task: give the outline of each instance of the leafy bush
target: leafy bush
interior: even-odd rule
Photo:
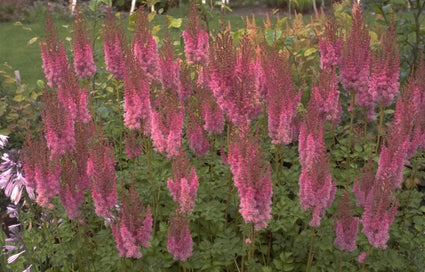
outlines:
[[[0,21],[7,21],[16,19],[20,18],[26,14],[24,13],[27,13],[31,6],[32,1],[26,0],[5,0],[0,2]]]

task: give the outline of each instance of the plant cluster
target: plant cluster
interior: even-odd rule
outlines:
[[[399,85],[400,62],[394,20],[371,45],[371,32],[358,5],[354,2],[350,16],[342,12],[336,12],[327,18],[322,14],[306,25],[300,15],[291,22],[278,18],[274,24],[268,17],[261,28],[256,25],[255,18],[246,20],[246,28],[234,33],[224,22],[218,33],[207,33],[195,1],[191,5],[186,26],[181,35],[185,47],[180,54],[167,31],[160,42],[150,22],[152,16],[139,9],[134,18],[134,32],[128,40],[121,23],[109,9],[102,27],[104,62],[98,62],[93,53],[93,42],[79,13],[74,20],[71,56],[47,13],[45,37],[40,44],[46,82],[41,97],[40,130],[28,130],[23,147],[12,163],[7,152],[2,159],[0,185],[15,204],[9,208],[9,217],[18,218],[20,223],[10,226],[5,251],[9,255],[7,268],[31,271],[238,271],[416,271],[425,266],[424,243],[425,239],[424,196],[417,187],[424,175],[422,150],[425,146],[425,63],[421,63],[404,86]],[[351,26],[344,31],[338,24],[342,20]]]

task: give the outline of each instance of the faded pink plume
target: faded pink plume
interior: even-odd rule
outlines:
[[[103,35],[104,54],[105,56],[106,70],[114,75],[115,79],[123,79],[124,73],[125,62],[124,61],[123,50],[125,38],[124,35],[124,31],[121,25],[117,26],[113,15],[111,10],[108,11],[105,21],[105,27]]]
[[[364,21],[361,9],[357,3],[353,1],[353,13],[352,18],[353,22],[350,34],[345,43],[340,63],[340,81],[346,91],[352,92],[356,95],[355,99],[355,103],[359,106],[366,108],[368,111],[368,119],[371,120],[374,118],[374,105],[372,97],[368,90],[370,59],[370,41],[369,30]],[[354,105],[350,105],[350,111],[353,110]]]
[[[135,58],[139,68],[143,73],[146,79],[149,84],[160,81],[160,76],[159,57],[156,40],[154,38],[151,31],[150,26],[147,15],[143,9],[138,9],[136,16],[136,28],[132,40],[132,46]]]
[[[389,231],[397,212],[398,206],[398,202],[393,193],[391,184],[384,180],[378,180],[374,185],[367,197],[364,210],[361,221],[363,225],[362,231],[368,239],[371,245],[384,249],[387,247],[387,242],[389,238]]]
[[[296,140],[299,132],[299,124],[297,116],[298,104],[300,104],[302,92],[297,92],[291,77],[291,72],[288,66],[287,57],[284,53],[280,52],[276,46],[272,48],[264,51],[262,55],[262,69],[264,72],[266,93],[265,98],[268,110],[268,134],[272,140],[272,144],[288,144]]]
[[[74,122],[70,113],[58,100],[56,93],[45,90],[42,98],[43,110],[41,113],[47,145],[52,156],[56,155],[60,156],[66,153],[72,153],[75,148],[75,141]]]
[[[151,236],[153,225],[153,221],[150,206],[145,207],[139,198],[134,187],[134,182],[132,182],[130,186],[129,192],[123,192],[121,196],[122,205],[119,210],[116,220],[111,223],[112,233],[115,239],[117,247],[120,252],[120,257],[133,258],[141,258],[142,256],[140,250],[140,246],[147,247],[150,245]]]
[[[301,166],[301,174],[299,180],[300,189],[298,194],[302,208],[306,210],[313,207],[313,217],[309,224],[312,226],[320,226],[321,217],[325,212],[327,207],[331,205],[334,199],[336,187],[331,175],[329,160],[323,138],[323,124],[324,120],[320,117],[320,112],[318,106],[314,100],[314,95],[310,100],[305,120],[300,126],[299,143],[298,147]]]
[[[336,66],[340,64],[341,57],[343,48],[343,41],[342,37],[338,33],[338,27],[335,21],[333,14],[331,16],[328,20],[325,25],[325,31],[323,37],[319,41],[319,49],[321,56],[321,69],[325,71],[330,71]]]
[[[184,40],[185,46],[185,54],[187,62],[191,65],[198,64],[202,66],[206,66],[208,62],[209,44],[209,38],[208,34],[201,25],[202,20],[201,19],[195,1],[193,1],[191,7],[189,11],[189,19],[186,24],[186,28],[182,34]]]
[[[194,167],[191,171],[189,177],[183,177],[179,180],[174,180],[168,179],[167,184],[169,190],[172,196],[178,207],[178,213],[184,214],[188,214],[192,213],[197,195],[197,191],[199,184]]]
[[[400,63],[397,43],[395,26],[393,21],[383,37],[381,37],[381,44],[376,53],[372,58],[371,71],[369,82],[369,91],[374,101],[381,106],[388,106],[392,104],[395,98],[399,93],[399,67]]]
[[[228,158],[235,186],[237,187],[240,201],[240,207],[239,211],[244,219],[245,223],[253,223],[256,230],[260,230],[268,226],[268,222],[271,218],[271,207],[272,189],[271,172],[269,163],[265,161],[264,156],[258,141],[251,133],[247,127],[238,132],[234,132],[233,138],[229,147]]]
[[[354,216],[353,210],[353,206],[350,200],[349,192],[346,191],[343,196],[339,203],[337,212],[335,216],[335,221],[334,226],[336,234],[336,238],[334,244],[341,250],[352,251],[357,248],[356,244],[359,222],[359,218]]]
[[[90,41],[88,37],[87,31],[84,25],[82,20],[79,15],[78,11],[76,17],[74,21],[74,37],[73,41],[74,59],[74,69],[79,78],[85,79],[91,76],[96,72],[96,68],[93,57],[93,49]]]
[[[63,170],[61,176],[61,188],[59,193],[61,201],[69,218],[72,219],[80,215],[81,211],[80,212],[79,207],[84,201],[84,188],[80,188],[79,183],[79,179],[80,177],[77,164],[73,162],[69,155],[63,158],[62,165]]]
[[[101,217],[110,217],[111,215],[110,210],[117,202],[116,180],[115,161],[114,151],[111,145],[109,144],[100,131],[99,131],[96,136],[92,141],[89,147],[89,156],[87,164],[87,173],[92,182],[91,190],[95,208],[96,214]]]
[[[173,255],[174,260],[178,260],[185,261],[192,255],[192,251],[193,243],[189,228],[189,219],[178,213],[176,215],[170,218],[170,225],[168,229],[168,233],[167,248],[169,252]]]
[[[70,72],[71,70],[66,54],[66,49],[62,41],[60,41],[58,32],[56,28],[53,24],[51,20],[49,10],[46,13],[45,41],[41,41],[40,45],[41,49],[42,66],[47,80],[47,84],[51,87],[56,88],[62,85],[64,80],[64,76]]]

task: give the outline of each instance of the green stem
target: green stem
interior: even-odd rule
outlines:
[[[342,267],[343,259],[344,251],[342,251],[340,255],[339,262],[339,267],[338,271],[341,272],[342,272]]]
[[[309,252],[308,259],[307,263],[306,272],[309,272],[313,261],[313,256],[314,256],[313,252],[313,248],[315,237],[315,232],[314,228],[310,226],[311,232],[311,236]]]
[[[351,112],[350,113],[350,133],[354,132],[353,131],[354,118],[355,104],[355,94],[353,90],[350,94],[351,98],[350,105]]]
[[[377,127],[378,132],[376,146],[376,153],[378,153],[379,148],[382,135],[383,135],[383,128],[384,112],[384,108],[381,104],[379,107],[379,120],[378,129]]]
[[[362,269],[361,272],[364,272],[365,270],[366,263],[366,259],[367,259],[373,247],[371,246],[373,245],[370,245],[366,253],[366,256],[364,260],[362,265]]]

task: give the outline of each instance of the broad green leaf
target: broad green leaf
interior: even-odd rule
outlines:
[[[315,48],[310,48],[305,51],[304,52],[304,56],[307,57],[317,52],[317,49]]]

